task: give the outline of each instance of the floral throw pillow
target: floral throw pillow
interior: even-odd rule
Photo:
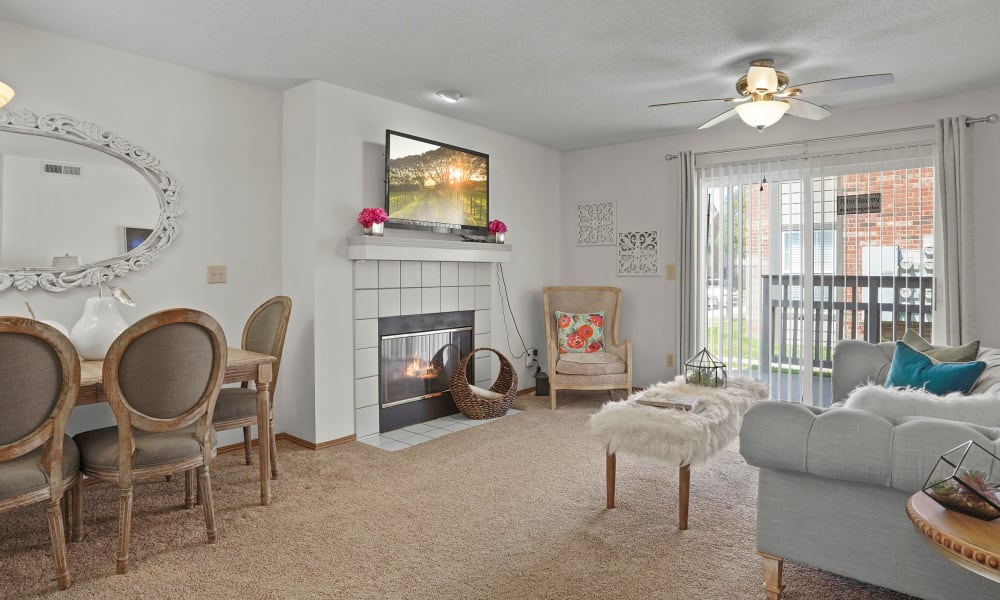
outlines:
[[[558,350],[560,354],[567,353],[587,353],[604,351],[604,337],[603,332],[604,312],[578,314],[555,311],[558,335]]]

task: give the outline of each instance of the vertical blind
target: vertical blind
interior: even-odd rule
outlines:
[[[731,373],[766,380],[774,398],[825,406],[831,402],[832,346],[840,339],[864,339],[874,342],[896,340],[909,328],[929,338],[932,325],[934,144],[923,140],[862,149],[850,149],[695,166],[700,213],[703,217],[699,245],[704,254],[704,296],[699,301],[705,346],[725,362]]]

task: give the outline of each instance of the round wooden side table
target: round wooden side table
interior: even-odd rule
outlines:
[[[907,513],[910,519],[931,545],[953,562],[963,567],[1000,583],[1000,519],[993,521],[980,520],[945,508],[926,495],[922,490],[911,496],[907,503]]]

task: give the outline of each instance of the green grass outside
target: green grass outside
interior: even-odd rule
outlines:
[[[736,353],[742,347],[743,367],[747,368],[760,364],[760,347],[759,340],[750,338],[744,331],[741,336],[739,331],[730,331],[728,326],[724,328],[719,324],[707,326],[706,337],[709,351],[720,357],[726,354],[731,346]],[[795,365],[782,365],[772,363],[770,372],[799,374],[803,367]],[[813,367],[813,375],[828,377],[831,373],[829,368]],[[800,345],[790,346],[785,348],[787,356],[798,356],[801,350]],[[773,358],[780,361],[779,357]]]

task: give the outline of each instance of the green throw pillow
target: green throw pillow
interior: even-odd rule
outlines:
[[[978,355],[980,344],[979,340],[973,341],[961,346],[934,346],[913,330],[907,330],[901,341],[911,348],[928,356],[940,362],[956,363],[974,361]]]
[[[938,362],[900,341],[896,341],[896,348],[885,387],[905,387],[923,389],[933,394],[944,395],[954,392],[968,393],[986,367],[985,362],[981,361],[954,363]]]

